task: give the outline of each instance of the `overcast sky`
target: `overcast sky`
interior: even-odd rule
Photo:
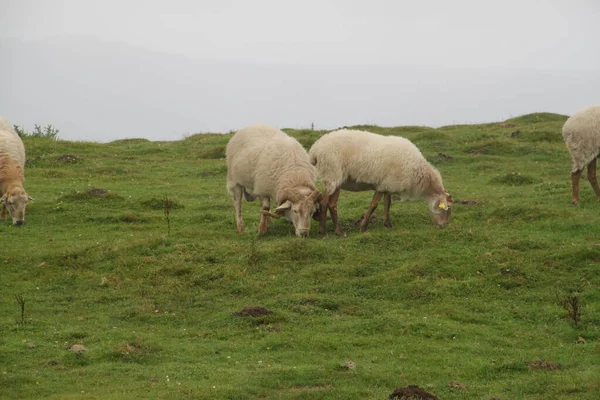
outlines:
[[[224,131],[241,128],[245,124],[260,121],[289,127],[308,126],[310,117],[302,110],[311,109],[311,95],[301,93],[302,82],[310,79],[313,95],[318,88],[320,67],[324,78],[331,79],[330,71],[360,71],[336,82],[335,87],[344,98],[330,98],[329,104],[346,102],[349,89],[359,102],[365,90],[370,100],[360,103],[363,114],[352,108],[344,118],[343,110],[326,110],[320,104],[316,125],[325,129],[358,123],[439,125],[457,122],[480,122],[536,111],[547,111],[569,114],[591,102],[600,103],[600,81],[595,79],[600,73],[600,2],[593,0],[505,0],[501,1],[453,0],[408,1],[394,0],[251,0],[101,0],[0,0],[0,39],[36,42],[50,46],[65,38],[89,41],[92,51],[97,39],[141,47],[185,63],[206,62],[243,67],[257,65],[267,68],[253,77],[271,97],[278,90],[294,91],[295,95],[285,100],[288,106],[277,115],[266,115],[264,100],[251,101],[253,92],[260,89],[212,76],[209,80],[200,73],[187,79],[198,85],[219,82],[218,88],[228,95],[249,100],[213,105],[210,111],[194,117],[180,112],[182,124],[172,120],[168,132],[158,132],[128,119],[122,103],[114,114],[125,126],[138,127],[138,131],[86,132],[84,123],[69,121],[64,112],[42,112],[39,104],[29,109],[26,101],[11,101],[20,89],[13,84],[8,92],[0,89],[0,113],[19,124],[52,123],[60,127],[64,138],[102,141],[122,136],[158,139],[180,139],[183,134],[206,130]],[[480,97],[487,106],[474,108],[467,104],[435,108],[442,102],[453,102],[450,90],[460,91],[469,87],[469,97]],[[1,49],[0,85],[18,71],[2,69],[19,50]],[[399,75],[421,70],[413,79],[372,79],[368,76],[395,69]],[[544,81],[528,87],[532,77],[522,70],[545,71]],[[511,81],[519,81],[519,87],[511,87],[511,105],[506,104],[507,93],[500,93]],[[555,96],[555,101],[532,96],[532,90],[540,91],[541,85],[549,88],[542,97]],[[392,115],[382,114],[390,102],[398,102],[397,112]],[[439,99],[430,85],[449,84]],[[465,78],[475,70],[480,71],[471,85]],[[490,88],[499,95],[498,102],[489,101]],[[451,70],[444,80],[435,80],[442,70]],[[571,91],[560,83],[560,79],[575,83]],[[61,104],[61,94],[56,92],[53,107]],[[100,103],[104,94],[89,92]],[[429,99],[433,107],[422,112]],[[515,95],[521,87],[525,96]],[[455,102],[466,101],[457,94]],[[73,108],[72,104],[65,102],[63,108]],[[188,103],[192,97],[181,93]],[[379,92],[383,103],[376,102]],[[115,79],[115,86],[125,84]]]

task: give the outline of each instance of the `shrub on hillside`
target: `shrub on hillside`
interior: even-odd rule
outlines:
[[[33,132],[28,132],[18,125],[14,125],[15,132],[22,138],[46,138],[55,140],[58,139],[59,130],[50,124],[42,128],[40,125],[35,124]]]

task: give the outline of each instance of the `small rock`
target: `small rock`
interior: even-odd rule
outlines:
[[[586,343],[586,341],[583,337],[579,336],[576,341],[578,344],[582,344]]]
[[[353,370],[356,369],[356,364],[352,361],[348,360],[344,362],[344,366],[348,368],[349,370]]]
[[[75,344],[71,346],[70,346],[68,350],[70,351],[77,352],[82,352],[87,350],[88,349],[84,346],[79,344]]]
[[[36,345],[33,343],[27,343],[26,346],[28,349],[32,349],[36,348]]]

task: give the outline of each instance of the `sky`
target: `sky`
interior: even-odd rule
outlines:
[[[319,130],[364,123],[383,125],[438,125],[495,121],[530,112],[543,111],[570,114],[591,103],[600,103],[600,3],[593,0],[417,1],[387,0],[250,0],[136,0],[0,0],[0,107],[0,114],[25,127],[51,123],[61,129],[61,138],[78,140],[106,141],[127,137],[146,137],[153,140],[176,140],[195,132],[227,132],[255,122],[268,122],[280,127],[306,127],[313,123]],[[138,97],[143,88],[157,85],[155,94]],[[97,120],[114,120],[111,129],[98,127]],[[34,81],[40,91],[54,90],[41,97],[32,86]],[[69,79],[55,72],[69,69]],[[26,65],[38,62],[37,70]]]

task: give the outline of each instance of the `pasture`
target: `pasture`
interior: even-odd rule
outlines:
[[[412,140],[439,170],[456,203],[450,227],[436,230],[424,201],[392,202],[392,229],[383,226],[382,203],[364,235],[355,224],[366,210],[372,194],[341,192],[338,212],[347,237],[328,236],[320,238],[314,221],[309,239],[295,238],[291,224],[276,220],[263,237],[256,234],[260,204],[243,202],[246,233],[236,233],[232,202],[225,189],[224,147],[231,135],[198,134],[176,142],[152,142],[135,138],[103,144],[25,138],[28,159],[25,188],[35,200],[28,207],[25,226],[17,229],[4,220],[0,225],[0,399],[385,399],[398,386],[417,385],[442,399],[597,399],[600,392],[600,207],[586,178],[581,181],[581,206],[570,205],[570,159],[560,133],[566,117],[542,112],[491,124],[440,127],[357,127],[377,133],[400,135]],[[287,130],[308,149],[322,132]]]

